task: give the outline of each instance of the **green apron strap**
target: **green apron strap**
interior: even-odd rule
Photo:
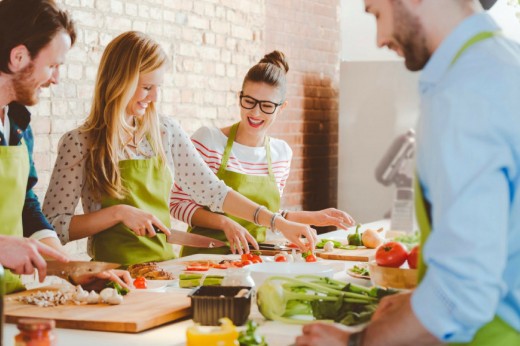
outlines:
[[[223,155],[220,167],[216,175],[218,176],[220,175],[226,170],[228,161],[234,141],[236,137],[237,130],[240,123],[235,123],[237,124],[232,125]]]
[[[450,66],[454,65],[455,63],[466,50],[473,45],[481,41],[494,37],[497,33],[495,32],[485,31],[487,32],[481,32],[477,34],[468,40],[460,49],[452,60]]]
[[[266,157],[267,159],[269,176],[273,179],[274,179],[274,174],[272,168],[271,151],[270,144],[270,140],[269,136],[266,136],[265,139]]]
[[[431,230],[431,224],[429,216],[427,212],[426,206],[426,202],[423,196],[423,192],[420,183],[418,175],[416,173],[414,181],[414,195],[416,216],[420,231],[420,244],[421,250],[430,234]],[[419,283],[423,278],[426,272],[427,267],[423,259],[423,251],[419,251],[419,256],[418,279]]]

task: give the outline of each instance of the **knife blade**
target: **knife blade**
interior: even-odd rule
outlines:
[[[227,246],[229,245],[226,242],[216,239],[205,236],[190,233],[183,231],[179,231],[171,229],[171,235],[167,237],[167,242],[172,244],[176,244],[186,246],[201,248],[215,248]]]
[[[57,261],[49,260],[47,263],[47,275],[54,275],[63,278],[67,280],[72,277],[80,277],[86,275],[91,275],[96,274],[102,272],[106,270],[114,269],[120,267],[120,264],[114,263],[105,262],[87,261],[70,261],[66,263]]]

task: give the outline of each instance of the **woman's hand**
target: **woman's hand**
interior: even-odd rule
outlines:
[[[111,281],[115,282],[119,284],[123,287],[129,289],[132,284],[132,279],[128,271],[124,270],[119,270],[116,269],[104,271],[96,274],[89,274],[83,275],[76,277],[71,277],[74,284],[81,285],[83,289],[90,291],[93,290],[98,292],[105,288],[107,282]]]
[[[224,232],[229,243],[231,251],[234,255],[237,251],[240,254],[249,253],[249,247],[248,243],[252,244],[255,249],[259,250],[258,244],[254,237],[243,227],[238,223],[231,219],[225,216],[223,216],[225,219],[223,223],[222,231]]]
[[[118,205],[117,208],[116,215],[117,219],[139,236],[145,236],[152,237],[156,236],[156,232],[154,226],[156,227],[169,237],[171,234],[170,230],[156,217],[150,213],[128,205]]]
[[[294,222],[278,217],[276,220],[275,224],[277,228],[284,236],[287,239],[292,243],[296,245],[303,251],[314,250],[316,244],[318,240],[316,230],[307,225]],[[302,237],[306,239],[308,243],[302,242]]]
[[[346,229],[351,226],[355,225],[355,220],[347,213],[343,211],[333,208],[328,208],[322,210],[310,212],[311,214],[311,220],[309,220],[309,224],[316,226],[333,226],[337,227],[341,229]]]
[[[318,346],[322,345],[333,346],[345,346],[348,342],[350,333],[344,327],[330,323],[317,322],[305,325],[302,329],[303,335],[297,337],[295,341],[295,345],[300,346]]]

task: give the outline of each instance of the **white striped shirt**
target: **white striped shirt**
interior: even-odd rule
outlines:
[[[226,170],[242,174],[257,176],[268,176],[268,167],[265,146],[255,147],[246,146],[234,141],[227,165]],[[220,167],[228,137],[224,135],[220,129],[215,127],[202,127],[195,132],[191,138],[195,147],[203,159],[216,175]],[[274,138],[270,138],[271,159],[272,163],[272,169],[281,197],[290,171],[290,165],[292,157],[292,151],[288,144],[282,140]],[[170,203],[170,207],[171,215],[178,219],[191,225],[191,220],[194,213],[197,209],[202,207],[191,199],[177,184],[175,184]]]

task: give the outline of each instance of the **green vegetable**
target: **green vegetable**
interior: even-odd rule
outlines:
[[[399,236],[393,239],[393,241],[399,242],[406,246],[407,250],[409,251],[414,247],[420,243],[420,235],[419,231],[416,231],[412,234],[410,234]]]
[[[116,290],[119,294],[123,296],[129,293],[129,289],[121,286],[119,283],[112,281],[110,281],[106,283],[106,287],[112,288]]]
[[[316,248],[321,249],[323,249],[325,245],[328,241],[330,241],[334,244],[334,248],[351,250],[357,248],[357,246],[349,245],[343,245],[341,242],[329,239],[321,239],[319,243],[317,245],[316,243]]]
[[[256,322],[249,320],[246,325],[246,330],[241,332],[240,333],[238,339],[240,346],[269,346],[266,342],[264,337],[257,336],[255,333],[258,326]]]
[[[367,268],[356,265],[354,265],[351,269],[352,272],[357,274],[360,275],[364,276],[368,276],[370,275],[368,270]]]
[[[292,318],[296,315],[310,315],[319,320],[332,320],[349,325],[358,324],[367,321],[375,310],[379,299],[383,296],[397,292],[389,291],[379,288],[368,288],[351,284],[347,284],[333,279],[309,275],[300,275],[295,278],[275,276],[268,278],[259,288],[257,292],[257,302],[259,310],[265,318],[292,324],[302,324],[310,322]]]
[[[355,233],[353,234],[348,235],[347,240],[348,238],[348,243],[349,245],[362,246],[361,235],[359,232],[360,224],[357,224]]]
[[[204,277],[203,286],[219,286],[223,280],[223,276],[210,275],[198,274],[192,273],[194,274],[181,274],[179,277],[179,287],[184,288],[190,288],[200,286],[202,278]]]

